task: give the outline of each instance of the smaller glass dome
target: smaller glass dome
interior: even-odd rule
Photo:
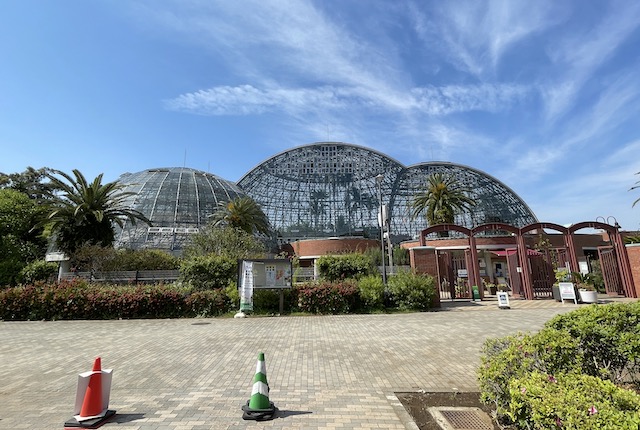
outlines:
[[[190,235],[199,231],[199,228],[207,224],[209,216],[215,212],[219,202],[226,202],[245,195],[236,184],[212,174],[188,168],[154,168],[135,173],[126,173],[120,176],[118,181],[125,186],[123,191],[133,193],[125,203],[128,207],[144,214],[152,223],[151,227],[138,221],[134,226],[128,220],[122,229],[117,227],[115,244],[116,248],[140,249],[144,248],[163,249],[173,252],[180,252]]]

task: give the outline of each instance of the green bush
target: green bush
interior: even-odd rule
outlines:
[[[187,316],[209,317],[221,315],[232,309],[230,299],[223,290],[217,289],[219,290],[195,291],[186,297],[185,304],[188,310]]]
[[[180,264],[180,259],[162,250],[145,249],[137,250],[124,249],[115,251],[112,261],[108,262],[102,270],[107,271],[130,271],[153,270],[174,270],[179,268]]]
[[[523,334],[485,341],[478,374],[482,401],[494,404],[498,416],[506,424],[515,424],[520,428],[549,428],[554,426],[557,418],[564,428],[637,428],[637,421],[638,403],[636,396],[628,409],[626,401],[631,392],[617,387],[616,383],[638,386],[640,346],[639,318],[640,302],[600,306],[590,306],[552,318],[538,334]],[[585,411],[592,406],[600,411],[585,421]],[[607,393],[602,399],[596,395],[598,390]],[[607,404],[607,398],[614,400]]]
[[[19,280],[20,276],[20,271],[25,267],[24,263],[18,260],[14,259],[8,259],[0,262],[0,287],[13,286],[17,284]]]
[[[480,366],[478,372],[478,376],[481,393],[481,401],[494,405],[499,416],[505,415],[511,401],[510,393],[508,387],[511,380],[526,377],[529,373],[537,371],[547,374],[553,374],[575,370],[581,368],[581,356],[575,356],[577,341],[569,333],[550,329],[543,329],[537,335],[521,334],[495,339],[488,339],[483,346]]]
[[[237,272],[238,268],[236,260],[229,257],[211,255],[209,256],[202,256],[183,261],[180,266],[180,272],[181,280],[185,282],[195,290],[204,290],[221,288],[225,288],[232,282],[237,281]]]
[[[382,279],[379,275],[369,275],[361,278],[358,281],[359,292],[363,305],[366,310],[378,310],[384,308],[385,292],[385,288]]]
[[[602,429],[619,430],[617,429],[637,430],[640,426],[640,395],[617,386],[609,381],[583,374],[565,374],[553,375],[537,372],[532,372],[522,378],[511,380],[508,387],[511,399],[507,415],[519,428],[539,430],[557,428],[581,430]]]
[[[350,280],[332,283],[326,282],[307,284],[302,285],[295,288],[295,294],[298,300],[297,306],[300,311],[318,314],[343,314],[352,312],[358,308],[359,304],[359,299],[358,288],[355,282]]]
[[[373,267],[371,259],[366,255],[359,253],[353,253],[339,256],[322,256],[317,261],[318,270],[321,278],[331,282],[344,279],[357,278],[373,273]]]
[[[424,275],[401,272],[388,278],[388,286],[389,298],[392,305],[402,310],[428,310],[431,306],[436,293],[434,278],[428,275]]]
[[[628,304],[618,303],[605,306],[592,305],[564,315],[557,316],[546,323],[546,327],[566,331],[579,342],[576,354],[583,356],[581,372],[589,375],[601,377],[617,383],[630,378],[636,382],[640,376],[640,301]]]
[[[37,281],[46,281],[55,276],[58,270],[58,264],[51,262],[47,262],[43,260],[36,260],[26,265],[20,272],[19,280],[23,283],[33,283]]]
[[[189,289],[173,285],[147,285],[126,287],[100,284],[90,284],[82,280],[76,280],[52,284],[38,283],[31,285],[10,288],[0,291],[0,320],[47,320],[70,319],[108,319],[131,318],[169,318],[218,315],[229,311],[230,301],[224,292],[219,290],[196,292]]]

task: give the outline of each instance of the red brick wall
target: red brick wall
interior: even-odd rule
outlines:
[[[431,247],[421,247],[417,248],[410,248],[409,253],[411,266],[415,273],[427,274],[434,277],[435,281],[436,294],[432,303],[432,307],[440,307],[440,295],[438,289],[437,256],[436,258],[435,248]]]
[[[626,247],[628,255],[631,268],[632,275],[637,297],[640,297],[640,245],[627,245]]]
[[[369,248],[376,248],[380,247],[380,242],[376,240],[359,238],[339,238],[335,239],[318,239],[302,240],[291,243],[291,247],[297,256],[302,257],[342,254],[354,252],[363,252]]]

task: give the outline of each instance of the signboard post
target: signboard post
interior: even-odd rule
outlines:
[[[240,318],[244,316],[243,312],[248,311],[253,311],[253,291],[260,289],[272,289],[279,290],[280,301],[279,306],[279,311],[282,315],[284,308],[284,289],[288,289],[292,288],[292,266],[291,261],[284,259],[254,259],[252,260],[240,260],[238,266],[238,283],[240,295],[240,311],[236,316]]]
[[[253,262],[249,261],[242,261],[242,279],[240,287],[240,312],[251,311],[253,310],[253,290],[254,284],[253,279],[254,275],[253,270]]]
[[[499,291],[498,293],[497,291],[498,304],[500,309],[510,309],[508,294],[507,292]]]
[[[564,305],[564,299],[569,300],[573,300],[575,304],[578,304],[574,284],[571,282],[559,282],[559,288],[561,300]]]

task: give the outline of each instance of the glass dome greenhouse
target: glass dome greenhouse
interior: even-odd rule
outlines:
[[[198,232],[199,228],[207,224],[209,216],[216,210],[219,202],[226,202],[240,196],[246,195],[237,185],[212,174],[188,168],[154,168],[135,173],[125,173],[117,180],[126,187],[122,191],[135,193],[128,197],[127,206],[141,212],[152,222],[152,227],[138,221],[134,226],[128,220],[122,229],[117,228],[115,246],[119,248],[139,249],[143,248],[164,249],[173,252],[180,252],[190,234]]]

